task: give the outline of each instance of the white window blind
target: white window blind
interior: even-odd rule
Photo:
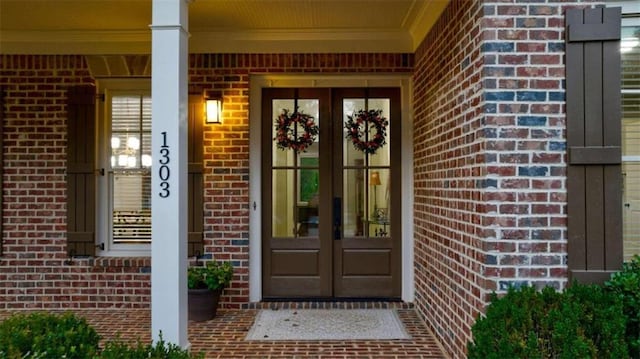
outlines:
[[[151,159],[151,98],[147,96],[113,96],[111,104],[111,139],[110,143],[111,153],[110,160],[111,164],[110,179],[112,198],[112,215],[113,243],[117,244],[128,243],[149,243],[151,239],[151,179],[150,175]]]

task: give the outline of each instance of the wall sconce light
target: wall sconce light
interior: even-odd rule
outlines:
[[[218,98],[205,98],[205,122],[208,124],[222,124],[222,119],[221,115],[222,113],[222,100]]]

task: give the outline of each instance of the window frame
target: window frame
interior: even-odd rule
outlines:
[[[628,27],[640,27],[640,5],[636,4],[632,4],[637,8],[634,8],[628,4],[617,4],[622,6],[622,11],[621,28]],[[640,163],[640,156],[636,155],[624,155],[623,151],[622,160],[622,166],[628,163]],[[630,94],[640,94],[640,86],[635,88],[621,88],[621,95]],[[628,256],[628,254],[623,242],[623,256],[626,257],[633,254],[640,254],[631,252]],[[625,184],[623,187],[623,202],[625,202],[626,194]],[[626,225],[624,215],[623,216],[623,229]],[[622,129],[622,134],[624,139],[624,132],[625,128],[623,124]],[[623,231],[623,240],[624,242],[625,235]],[[620,117],[624,120],[624,115]]]
[[[640,14],[633,12],[628,12],[633,10],[627,7],[626,9],[623,5],[622,12],[623,17],[621,22],[621,27],[640,27]],[[636,88],[626,89],[621,89],[621,94],[640,94],[640,87]],[[640,162],[640,156],[626,156],[622,155],[622,161],[624,162],[628,161],[633,162]],[[640,5],[636,5],[640,12]],[[624,16],[629,16],[625,18]]]
[[[111,168],[110,148],[111,142],[111,100],[113,96],[134,95],[151,96],[151,78],[137,78],[135,79],[102,79],[97,81],[98,93],[103,96],[97,107],[98,123],[96,127],[97,148],[96,155],[96,163],[100,173],[97,178],[96,227],[97,256],[114,257],[151,256],[151,243],[125,243],[117,244],[113,242],[113,225],[112,221],[113,201],[113,189],[109,180]]]

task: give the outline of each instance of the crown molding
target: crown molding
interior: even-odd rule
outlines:
[[[412,52],[412,39],[406,31],[399,31],[332,30],[314,29],[312,30],[280,30],[229,32],[217,31],[208,32],[196,30],[192,32],[189,46],[192,53],[348,53],[359,52],[370,53],[374,52],[397,53],[405,53]]]
[[[356,52],[371,53],[375,52],[396,53],[409,53],[414,51],[415,42],[407,31],[395,30],[382,31],[349,30],[345,31],[320,29],[304,30],[233,31],[210,31],[197,29],[190,33],[189,48],[191,53],[351,53]],[[61,30],[57,31],[3,31],[0,35],[0,54],[70,54],[93,55],[133,54],[148,54],[151,50],[151,30],[113,31],[78,31]]]
[[[445,1],[426,1],[422,2],[422,6],[418,11],[416,18],[411,24],[409,28],[409,32],[412,38],[412,47],[410,52],[414,52],[418,48],[429,32],[436,23],[447,6],[449,1]]]

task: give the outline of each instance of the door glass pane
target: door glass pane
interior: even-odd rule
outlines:
[[[273,237],[292,237],[296,234],[295,217],[296,200],[294,191],[295,175],[295,170],[273,170],[272,185],[272,233]]]
[[[292,148],[278,148],[279,137],[284,136],[293,141],[299,141],[301,137],[305,134],[302,124],[297,122],[292,122],[284,134],[281,134],[276,127],[276,122],[280,116],[286,113],[289,118],[293,117],[295,109],[295,101],[291,99],[281,100],[283,99],[272,100],[272,113],[273,121],[272,134],[273,142],[272,146],[273,160],[273,166],[292,166],[296,161],[295,157],[296,153]],[[319,100],[315,99],[301,99],[297,101],[298,112],[311,116],[316,127],[320,128],[319,107]],[[318,148],[319,134],[317,134],[313,144],[299,153],[305,153],[311,151],[317,152]]]
[[[365,223],[366,217],[364,209],[367,205],[365,200],[367,193],[364,186],[366,186],[363,167],[356,169],[349,169],[345,170],[343,175],[344,181],[343,195],[344,211],[343,221],[344,237],[361,237],[365,236]]]
[[[352,166],[358,161],[363,159],[368,156],[369,165],[380,166],[389,166],[390,150],[389,141],[390,137],[391,123],[389,116],[390,110],[390,99],[343,99],[343,118],[342,122],[343,130],[343,137],[348,138],[344,143],[344,164],[347,166]],[[372,154],[366,154],[355,147],[353,141],[347,137],[347,130],[345,124],[348,120],[359,112],[366,110],[381,110],[380,117],[386,119],[388,123],[386,127],[384,136],[386,143],[379,148]],[[371,123],[363,123],[360,127],[361,131],[359,141],[366,141],[370,140],[377,134],[377,130],[373,127]]]
[[[390,227],[389,221],[390,217],[389,209],[390,207],[390,184],[389,169],[369,169],[369,210],[368,214],[369,226],[369,236],[385,237],[389,235]]]
[[[272,237],[317,237],[319,220],[318,216],[319,198],[319,170],[316,165],[315,169],[311,167],[294,170],[273,170],[272,228]],[[317,158],[304,158],[303,162],[312,161],[317,162]]]
[[[318,158],[302,158],[304,164],[316,164],[316,168],[305,168],[297,170],[299,182],[297,193],[298,201],[296,208],[296,223],[297,237],[318,237],[319,213],[319,169],[317,168]]]
[[[390,145],[389,147],[392,120],[389,115],[390,113],[390,99],[368,99],[368,108],[371,110],[382,110],[381,114],[380,116],[384,118],[388,121],[388,125],[386,127],[385,140],[386,138],[386,144],[381,147],[373,154],[369,156],[369,164],[373,166],[389,166],[390,152]]]
[[[276,138],[277,133],[275,123],[275,121],[286,109],[290,114],[293,110],[294,106],[294,99],[276,99],[272,101],[272,116],[273,120],[272,133],[272,138]],[[294,151],[288,150],[282,150],[278,148],[275,139],[272,143],[272,151],[273,157],[272,162],[273,166],[293,166],[294,162]]]
[[[386,237],[390,234],[389,213],[389,199],[390,135],[390,125],[387,124],[384,135],[386,143],[377,149],[374,154],[369,154],[355,147],[352,139],[347,136],[347,129],[343,130],[344,137],[343,176],[343,192],[344,202],[343,207],[344,237]],[[387,119],[389,124],[390,99],[343,99],[343,125],[360,111],[380,110],[380,117]],[[364,122],[361,126],[360,141],[366,141],[371,139],[377,134],[377,130],[372,124]]]
[[[385,237],[389,235],[391,229],[390,224],[390,172],[388,168],[380,168],[368,169],[363,166],[359,168],[351,168],[343,170],[343,225],[345,237]]]
[[[351,117],[360,110],[365,108],[365,99],[343,99],[343,116],[341,123],[343,130],[343,138],[346,138],[347,132],[344,125],[348,120],[350,115]],[[362,162],[364,158],[364,153],[354,148],[353,144],[349,141],[344,141],[343,151],[344,153],[344,165],[349,166],[355,165],[358,161]]]
[[[298,201],[307,204],[313,203],[316,207],[318,205],[319,175],[319,161],[318,157],[300,157],[300,162],[299,177],[299,196]]]
[[[281,99],[272,101],[274,123],[272,135],[274,139],[272,149],[273,156],[272,183],[272,236],[277,237],[316,237],[318,233],[319,154],[319,133],[315,138],[314,142],[303,151],[298,152],[290,148],[277,148],[277,133],[275,121],[286,110],[289,116],[294,114],[296,103],[293,99]],[[299,99],[297,103],[298,111],[312,117],[316,126],[320,127],[319,110],[319,99]],[[304,133],[304,129],[300,123],[293,122],[286,135],[296,142]]]

